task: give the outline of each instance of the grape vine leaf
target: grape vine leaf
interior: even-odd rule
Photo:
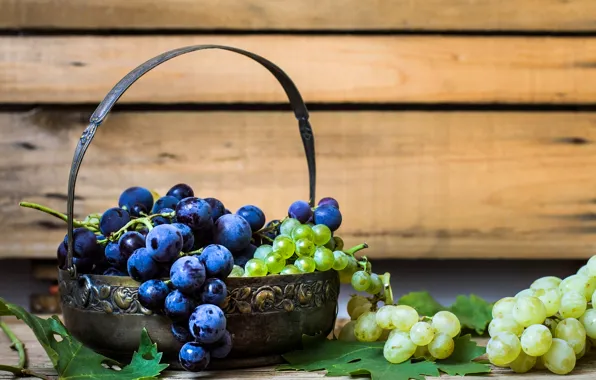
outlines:
[[[399,364],[391,364],[384,358],[383,353],[384,342],[367,343],[363,342],[347,342],[336,340],[303,340],[303,349],[288,353],[282,356],[289,364],[279,366],[277,370],[301,370],[308,371],[327,370],[327,376],[369,375],[372,380],[424,380],[426,376],[440,376],[440,371],[450,374],[478,374],[490,372],[490,365],[471,361],[484,353],[484,349],[471,340],[469,334],[455,339],[455,349],[450,359],[433,362],[425,360],[415,362],[410,360]]]
[[[134,353],[130,364],[122,367],[115,361],[97,353],[84,345],[73,337],[56,315],[46,319],[40,318],[29,313],[18,305],[10,304],[0,297],[0,316],[12,315],[23,321],[32,329],[38,340],[48,355],[61,380],[78,380],[92,378],[102,380],[123,380],[152,379],[159,375],[169,365],[160,363],[163,354],[157,351],[157,345],[152,342],[146,330],[142,330],[139,349]],[[120,370],[115,369],[114,366],[118,366]]]
[[[424,291],[418,292],[412,292],[405,295],[400,298],[397,303],[399,305],[405,305],[410,306],[417,310],[420,315],[428,316],[432,316],[438,312],[447,309],[434,299],[428,292]]]

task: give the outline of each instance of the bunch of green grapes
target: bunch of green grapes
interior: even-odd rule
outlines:
[[[541,369],[545,368],[556,374],[568,374],[574,369],[577,360],[581,359],[592,346],[592,340],[596,338],[596,311],[593,307],[596,301],[596,255],[575,274],[563,279],[551,276],[539,278],[531,284],[530,288],[521,291],[514,297],[506,297],[496,302],[492,311],[493,318],[489,325],[489,333],[491,337],[487,345],[487,354],[491,363],[497,366],[510,368],[517,373],[524,373],[534,368]]]

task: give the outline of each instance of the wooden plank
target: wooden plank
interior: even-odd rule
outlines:
[[[290,75],[301,90],[307,102],[362,102],[366,103],[413,102],[588,103],[596,100],[596,38],[500,37],[384,36],[319,36],[252,35],[248,36],[151,36],[119,37],[106,36],[54,37],[0,37],[0,102],[19,103],[98,103],[121,77],[145,60],[170,49],[188,45],[210,43],[237,46],[262,55],[274,61]],[[284,93],[269,73],[250,61],[226,52],[208,51],[196,56],[184,56],[164,65],[141,80],[122,98],[121,102],[166,103],[195,102],[286,102]]]
[[[593,16],[596,11],[596,4],[591,0],[562,1],[558,0],[428,0],[422,1],[400,0],[343,0],[341,6],[334,0],[303,0],[298,2],[290,0],[228,0],[224,1],[202,0],[168,0],[167,5],[156,0],[87,0],[83,2],[75,0],[50,1],[38,0],[0,0],[0,28],[153,29],[179,29],[202,30],[219,29],[238,30],[503,30],[576,31],[592,31],[596,29]]]
[[[345,221],[339,232],[349,246],[365,241],[371,246],[366,255],[377,258],[586,258],[593,255],[596,185],[592,170],[596,165],[596,113],[389,112],[313,112],[312,118],[318,156],[318,197],[333,196],[339,200]],[[78,176],[76,210],[79,217],[114,206],[122,189],[135,185],[151,187],[163,194],[175,183],[189,182],[200,197],[219,197],[232,211],[245,204],[258,204],[270,219],[282,217],[292,201],[308,198],[307,170],[294,119],[290,113],[270,112],[129,112],[113,114],[99,130]],[[88,113],[35,111],[28,113],[0,114],[1,151],[0,172],[0,202],[2,206],[0,250],[3,257],[52,257],[65,232],[64,223],[49,216],[16,206],[22,200],[42,203],[64,211],[68,172],[76,143],[85,126]]]
[[[276,372],[274,367],[259,367],[246,369],[223,371],[209,371],[202,373],[201,377],[229,380],[252,379],[274,380],[279,379],[296,379],[311,380],[324,378],[325,371],[307,372]],[[20,340],[24,342],[29,356],[29,369],[55,377],[56,373],[52,368],[51,364],[44,351],[29,328],[22,321],[11,320],[10,326]],[[493,367],[490,379],[501,380],[526,380],[530,378],[534,380],[554,380],[560,377],[545,370],[534,370],[526,374],[515,374],[509,369]],[[574,370],[564,379],[573,380],[584,380],[593,379],[596,375],[596,355],[594,349],[579,360]],[[6,364],[18,362],[16,353],[9,348],[9,342],[5,335],[0,335],[0,363]],[[159,379],[185,379],[196,378],[196,374],[178,371],[166,371]],[[440,377],[426,377],[427,380],[450,380],[461,379],[461,376],[454,376],[444,375]],[[0,372],[0,379],[16,379],[12,375]],[[334,377],[334,379],[341,380],[354,379],[350,377]],[[480,344],[484,344],[485,339],[479,337]]]

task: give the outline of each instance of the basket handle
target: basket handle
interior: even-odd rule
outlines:
[[[145,62],[130,72],[115,85],[98,106],[91,116],[89,124],[84,131],[79,141],[74,154],[69,177],[67,207],[68,223],[67,238],[68,244],[67,267],[68,271],[72,277],[76,277],[76,269],[73,265],[74,221],[74,195],[77,176],[84,156],[98,128],[114,105],[127,89],[142,76],[159,65],[175,57],[198,50],[217,49],[225,50],[237,53],[252,59],[262,65],[274,75],[285,91],[298,123],[299,130],[303,143],[309,171],[309,204],[314,207],[316,180],[316,172],[314,138],[311,126],[308,120],[309,114],[305,104],[298,90],[290,78],[276,65],[263,57],[241,49],[220,45],[195,45],[172,50],[159,55]]]

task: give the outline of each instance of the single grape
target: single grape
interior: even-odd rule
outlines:
[[[102,257],[102,247],[97,242],[96,235],[91,231],[83,227],[80,227],[73,230],[73,238],[74,242],[73,247],[73,256],[76,257],[93,261],[99,261]],[[68,248],[68,235],[65,235],[64,240],[65,248]]]
[[[432,342],[435,336],[435,330],[429,323],[425,322],[416,322],[412,327],[409,332],[411,341],[418,346],[425,346]]]
[[[336,246],[335,250],[343,250],[344,246],[344,242],[342,238],[338,236],[334,236],[333,238],[335,242]]]
[[[201,289],[198,298],[204,304],[221,305],[227,296],[227,288],[225,284],[221,279],[215,278],[208,278]]]
[[[502,332],[509,332],[514,334],[519,337],[523,334],[524,328],[520,324],[515,321],[512,316],[505,316],[503,317],[495,318],[490,321],[488,328],[489,334],[492,338]]]
[[[275,238],[271,249],[277,252],[284,258],[287,259],[291,257],[294,253],[296,248],[295,244],[293,240],[287,236],[280,235]]]
[[[190,297],[185,295],[177,289],[169,293],[165,300],[165,306],[164,310],[166,315],[167,316],[174,321],[180,321],[180,322],[188,320],[189,317],[196,306],[196,302]]]
[[[590,273],[589,269],[587,265],[583,265],[577,272],[578,275],[582,275],[588,277],[592,277]]]
[[[348,264],[343,270],[339,271],[339,273],[340,283],[344,283],[348,284],[352,282],[351,281],[353,275],[358,269],[358,264],[356,260],[353,256],[347,255],[346,255],[348,259]]]
[[[517,358],[521,351],[521,344],[519,339],[515,334],[507,332],[502,332],[489,340],[486,347],[488,358],[491,363],[498,366],[505,366],[507,365]]]
[[[576,357],[574,351],[568,343],[562,339],[554,338],[548,352],[542,356],[542,360],[545,367],[552,372],[556,374],[563,375],[567,374],[574,369],[576,362]]]
[[[147,250],[153,259],[158,262],[163,263],[171,262],[178,257],[183,245],[183,239],[182,235],[178,229],[170,225],[159,225],[152,229],[148,234],[146,238],[146,244]]]
[[[326,271],[331,269],[335,261],[334,255],[332,251],[326,248],[322,247],[318,247],[315,251],[313,258],[316,264],[316,269],[319,271]]]
[[[405,305],[397,305],[394,310],[392,319],[393,323],[398,330],[408,333],[414,324],[418,322],[419,318],[417,311],[413,308],[409,306]]]
[[[354,333],[357,339],[362,342],[374,342],[382,335],[383,329],[377,325],[376,320],[376,313],[369,311],[363,313],[357,320],[354,329]]]
[[[159,272],[159,266],[152,258],[151,253],[145,248],[139,248],[132,254],[127,263],[127,269],[130,277],[137,281],[142,282],[155,278]]]
[[[339,205],[337,201],[334,198],[330,197],[324,197],[326,198],[322,198],[318,203],[318,206],[329,205],[337,208],[338,209],[339,209]]]
[[[522,296],[517,299],[512,313],[513,317],[518,323],[524,327],[530,326],[534,324],[542,324],[546,318],[546,310],[544,304],[538,298],[530,296]]]
[[[432,325],[433,329],[439,333],[444,333],[453,338],[459,334],[461,330],[461,326],[459,321],[456,315],[448,311],[441,311],[432,316]]]
[[[322,224],[327,226],[332,231],[336,231],[340,226],[342,222],[342,217],[341,213],[338,208],[336,208],[330,205],[323,205],[316,208],[314,212],[314,220],[315,224]]]
[[[581,317],[579,320],[584,327],[586,332],[586,334],[589,338],[596,339],[596,309],[588,309]]]
[[[126,268],[127,261],[130,256],[126,256],[122,255],[118,243],[113,242],[109,242],[106,246],[104,252],[105,258],[110,265],[116,268]],[[62,265],[59,266],[62,267]]]
[[[215,243],[222,245],[229,249],[231,251],[237,252],[242,250],[250,244],[252,233],[249,223],[245,219],[238,215],[232,214],[224,215],[219,218],[215,224],[213,235]]]
[[[176,198],[180,200],[190,197],[194,197],[194,192],[192,188],[188,185],[183,183],[179,183],[170,188],[166,194],[167,196],[171,196]]]
[[[509,366],[514,372],[519,373],[525,373],[531,370],[534,366],[536,364],[537,358],[533,356],[527,355],[523,350],[515,360],[510,363]]]
[[[552,335],[550,331],[545,325],[530,325],[523,333],[520,340],[523,351],[527,354],[535,357],[544,355],[550,348],[552,341]]]
[[[267,265],[263,260],[259,259],[253,258],[246,263],[245,268],[245,276],[252,277],[257,277],[266,276],[268,271]]]
[[[295,260],[294,264],[301,272],[306,273],[310,273],[314,272],[316,268],[316,264],[313,258],[305,256],[302,256]]]
[[[312,227],[313,237],[313,242],[318,246],[322,246],[326,244],[332,237],[332,233],[330,229],[326,225],[320,224],[318,224]]]
[[[216,277],[224,279],[229,275],[232,270],[234,263],[234,259],[230,251],[225,246],[214,244],[206,246],[199,258],[205,267],[206,272],[208,277]]]
[[[555,315],[559,310],[561,302],[561,295],[559,289],[555,287],[556,288],[540,289],[535,290],[535,297],[541,300],[545,307],[547,317]]]
[[[521,298],[519,297],[532,296],[533,298],[535,291],[532,289],[524,289],[516,294],[515,297],[517,299]]]
[[[576,291],[568,291],[562,294],[560,302],[560,306],[559,311],[563,318],[578,318],[582,316],[587,308],[587,303],[584,296],[580,293]]]
[[[513,308],[517,300],[513,297],[506,297],[499,300],[493,305],[492,312],[492,318],[498,318],[508,316],[512,316]]]
[[[193,246],[195,241],[193,232],[192,232],[191,228],[184,224],[180,223],[173,223],[172,226],[178,229],[182,235],[183,243],[181,251],[184,252],[188,253],[188,252],[192,251]]]
[[[255,232],[261,229],[264,225],[266,220],[264,214],[262,210],[256,206],[250,205],[246,205],[239,208],[236,214],[244,218],[249,224],[252,231]]]
[[[371,275],[366,272],[361,270],[354,273],[352,277],[351,283],[353,288],[357,291],[366,291],[370,285],[371,281],[370,276]]]
[[[285,275],[296,274],[300,274],[302,273],[295,265],[291,264],[285,266],[280,273],[280,274]]]
[[[265,260],[264,260],[266,264],[268,269],[268,273],[275,274],[276,274],[280,273],[285,266],[286,264],[286,259],[283,258],[279,253],[275,252],[271,252],[266,256]]]
[[[178,202],[175,208],[177,222],[185,224],[195,231],[203,229],[210,229],[213,225],[212,213],[211,206],[205,200],[194,197],[187,197]]]
[[[547,277],[542,277],[536,280],[531,284],[530,288],[534,290],[541,289],[559,288],[560,283],[563,281],[559,278],[554,276],[545,276]]]
[[[295,241],[302,240],[300,239],[305,239],[313,243],[314,235],[313,231],[311,227],[307,225],[301,225],[299,226],[298,226],[292,230],[291,238]]]
[[[455,346],[453,338],[448,335],[444,333],[436,333],[432,341],[427,346],[430,354],[434,357],[438,359],[445,359],[449,357],[453,353]]]
[[[586,265],[588,269],[588,271],[591,277],[596,277],[596,255],[594,255],[587,261]]]
[[[231,351],[233,344],[231,334],[227,331],[225,331],[223,336],[216,342],[207,346],[212,358],[221,359],[225,358]]]
[[[291,204],[288,211],[288,217],[296,219],[301,223],[306,223],[312,218],[313,212],[310,206],[307,202],[303,201],[297,201]]]
[[[385,359],[391,363],[396,364],[402,363],[411,358],[414,354],[416,350],[417,346],[412,342],[408,334],[404,332],[398,332],[389,337],[384,346],[383,353]]]
[[[192,372],[197,372],[202,371],[206,369],[210,361],[210,353],[197,342],[187,342],[181,347],[179,354],[179,361],[182,367],[186,370]]]
[[[341,251],[335,251],[333,252],[334,258],[334,262],[332,268],[333,269],[337,271],[340,271],[346,268],[348,264],[348,255]]]
[[[211,208],[211,211],[212,221],[215,222],[223,215],[225,214],[225,207],[221,201],[215,198],[204,198],[204,201],[208,203]]]
[[[311,240],[305,239],[300,239],[295,242],[295,249],[297,254],[301,256],[310,257],[314,255],[316,248],[314,244]]]
[[[592,278],[576,274],[577,275],[572,275],[564,279],[559,286],[559,290],[561,291],[561,295],[572,290],[581,294],[585,297],[586,301],[590,300],[593,293],[596,288],[596,277]]]
[[[121,236],[118,242],[119,250],[122,259],[127,261],[134,251],[138,250],[137,249],[145,247],[145,237],[138,232],[134,231],[128,231]],[[118,264],[122,264],[119,261]]]
[[[577,319],[573,318],[566,318],[558,323],[555,332],[555,338],[561,339],[565,341],[569,344],[576,354],[578,354],[584,349],[586,340],[586,331],[584,327]]]
[[[382,281],[379,275],[372,273],[370,276],[370,284],[368,288],[367,287],[366,292],[373,295],[378,294],[382,291],[384,286]]]
[[[145,211],[151,210],[154,203],[153,196],[149,190],[145,188],[141,187],[131,187],[123,191],[119,198],[118,203],[119,207],[128,210],[131,215],[135,216],[139,216],[138,212],[139,208],[133,211],[136,205],[142,206]]]
[[[287,218],[281,223],[280,228],[280,233],[289,236],[291,236],[293,229],[301,225],[301,224],[297,219],[291,218]]]
[[[189,330],[188,329],[187,323],[173,323],[171,326],[171,332],[174,337],[178,342],[183,343],[189,342],[193,340],[193,338]]]
[[[156,200],[156,201],[151,210],[151,213],[154,214],[160,213],[162,209],[168,209],[175,210],[177,205],[180,201],[178,198],[171,196],[165,196]]]
[[[347,306],[347,311],[350,316],[352,316],[353,310],[358,307],[365,304],[370,304],[370,302],[366,297],[359,295],[352,295],[348,301]],[[352,318],[354,320],[358,318]]]
[[[379,308],[376,314],[377,322],[380,328],[387,329],[391,329],[389,330],[395,329],[395,325],[393,323],[393,314],[395,311],[395,306],[391,305],[384,305],[383,307]],[[361,304],[371,303],[365,298],[363,298],[363,301],[357,301],[363,303]]]
[[[323,246],[333,251],[337,250],[336,246],[336,242],[334,238],[332,238]]]
[[[231,273],[230,273],[228,277],[242,277],[244,274],[244,268],[240,267],[242,266],[235,265],[234,266]]]
[[[212,344],[222,338],[226,330],[226,319],[224,313],[218,306],[208,304],[204,304],[197,307],[190,316],[189,321],[189,329],[197,342],[204,344]]]
[[[165,300],[170,291],[168,287],[164,282],[160,280],[153,279],[142,283],[139,287],[138,292],[138,300],[141,305],[150,310],[157,311],[162,310],[165,304]]]
[[[356,321],[351,321],[344,325],[340,331],[338,338],[338,340],[345,342],[356,342],[358,341],[355,336],[354,331],[356,323]]]
[[[107,210],[103,213],[100,222],[99,226],[101,233],[105,236],[109,236],[113,233],[119,230],[127,224],[130,220],[130,214],[126,210],[116,207]]]
[[[253,257],[259,259],[264,260],[267,255],[273,251],[273,249],[271,245],[261,245],[255,250],[254,255]]]

